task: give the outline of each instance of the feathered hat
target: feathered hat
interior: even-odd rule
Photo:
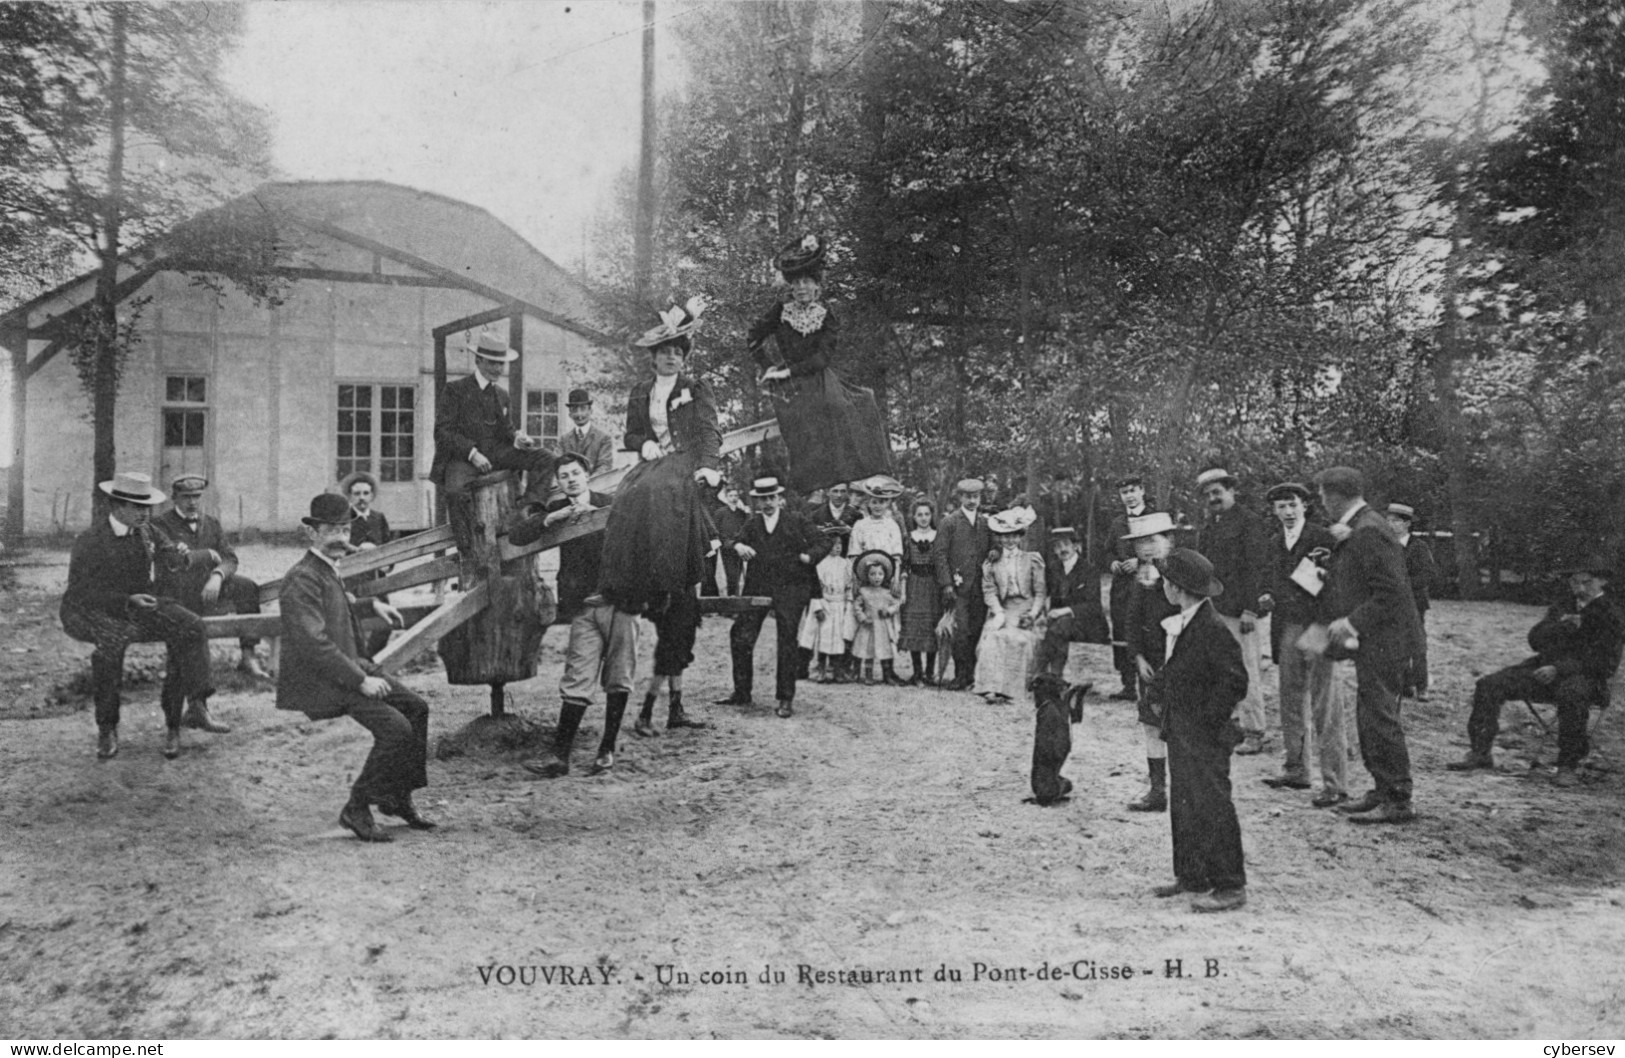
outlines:
[[[810,276],[816,279],[821,277],[825,262],[826,248],[823,240],[817,234],[808,234],[782,248],[775,259],[775,266],[788,283],[804,276]]]
[[[651,350],[665,344],[679,344],[686,353],[691,347],[691,334],[699,324],[701,316],[708,306],[703,295],[694,295],[681,305],[675,304],[659,313],[661,323],[632,341],[633,346]]]

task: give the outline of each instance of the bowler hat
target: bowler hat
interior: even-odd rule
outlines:
[[[325,525],[344,525],[354,521],[355,513],[349,502],[344,496],[324,492],[314,497],[310,503],[310,515],[301,519],[304,524],[313,527]]]
[[[1284,482],[1271,487],[1266,494],[1266,501],[1271,503],[1296,497],[1306,503],[1310,500],[1310,491],[1306,485],[1296,482]]]
[[[111,498],[124,502],[147,506],[154,506],[164,503],[166,495],[153,487],[150,475],[136,472],[118,472],[112,480],[98,483],[98,487]]]
[[[519,358],[519,353],[511,348],[507,341],[490,332],[482,332],[479,336],[473,351],[476,356],[483,359],[502,362],[510,362]]]
[[[1162,562],[1160,568],[1164,577],[1175,586],[1195,595],[1210,597],[1221,595],[1224,589],[1223,584],[1214,577],[1214,569],[1212,563],[1198,552],[1187,548],[1174,548]]]
[[[570,390],[566,404],[567,407],[573,407],[592,404],[592,399],[587,390],[582,388],[578,388]]]
[[[182,474],[173,479],[170,483],[171,494],[200,493],[208,487],[208,479],[201,474]]]

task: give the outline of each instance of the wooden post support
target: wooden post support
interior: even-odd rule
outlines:
[[[502,684],[532,678],[543,632],[555,617],[554,599],[536,573],[534,558],[527,556],[504,563],[496,534],[512,513],[517,475],[505,473],[482,476],[471,483],[467,504],[466,538],[459,532],[458,546],[463,590],[485,589],[489,601],[479,614],[441,639],[438,648],[451,685],[489,684],[492,688],[493,715],[501,716]]]

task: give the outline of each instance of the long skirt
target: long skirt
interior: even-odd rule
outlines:
[[[1034,600],[1024,597],[1014,597],[1004,603],[1005,625],[997,629],[985,623],[977,648],[974,690],[977,694],[997,693],[1018,700],[1026,694],[1036,648],[1042,637],[1043,628],[1038,625],[1028,629],[1018,628],[1019,618],[1028,613]]]
[[[916,574],[911,572],[905,584],[905,599],[900,611],[900,631],[897,644],[899,650],[911,652],[934,652],[938,650],[937,625],[942,616],[941,591],[933,576]]]
[[[686,594],[702,579],[709,542],[699,491],[692,477],[699,463],[692,453],[677,453],[636,465],[619,485],[605,530],[599,589],[614,606],[635,611],[652,604],[663,605],[667,594]]]
[[[855,481],[891,470],[888,432],[872,390],[845,382],[831,369],[812,374],[778,382],[772,394],[781,436],[789,453],[788,486],[804,495],[837,483]]]

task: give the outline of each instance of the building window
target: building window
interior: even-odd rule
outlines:
[[[207,381],[206,376],[186,375],[169,375],[165,377],[164,406],[161,411],[162,447],[160,474],[165,482],[183,473],[206,473]]]
[[[343,385],[338,387],[336,478],[341,479],[358,470],[375,474],[380,482],[410,482],[416,477],[416,387],[407,385]]]
[[[561,437],[561,417],[562,395],[560,390],[530,389],[526,393],[525,431],[528,436],[556,441]]]

